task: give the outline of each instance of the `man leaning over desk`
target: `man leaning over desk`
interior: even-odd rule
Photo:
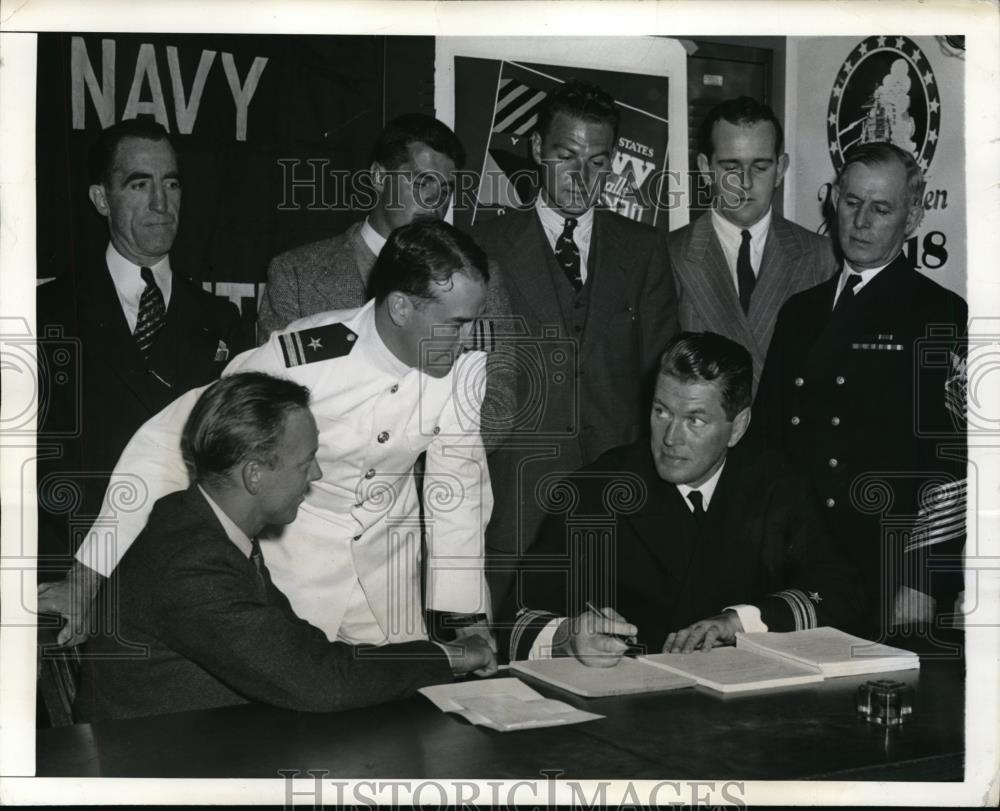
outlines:
[[[313,394],[311,407],[319,426],[322,476],[281,538],[262,538],[262,552],[277,585],[285,592],[297,614],[325,632],[332,641],[381,644],[426,638],[423,608],[472,619],[485,612],[489,600],[483,576],[483,533],[493,505],[478,420],[483,387],[476,387],[486,360],[482,352],[465,352],[473,323],[483,312],[488,274],[486,257],[470,238],[444,222],[423,220],[396,229],[379,256],[370,279],[375,298],[360,309],[312,315],[271,336],[267,344],[237,357],[224,372],[264,371],[308,386]],[[148,507],[118,513],[109,488],[102,516],[85,538],[68,579],[57,588],[40,590],[39,607],[69,616],[59,641],[79,635],[90,609],[90,597],[146,523]],[[180,432],[199,392],[194,391],[175,401],[143,426],[129,444],[117,466],[111,484],[141,480],[153,499],[189,485],[179,446]],[[416,459],[426,450],[424,486],[429,507],[421,516],[414,474]],[[420,588],[421,531],[426,528],[426,594]]]
[[[688,651],[733,642],[737,631],[787,631],[828,624],[862,634],[863,604],[853,570],[838,556],[801,475],[777,453],[750,454],[738,446],[751,420],[752,359],[747,349],[715,333],[682,333],[671,341],[663,353],[650,416],[650,435],[634,444],[617,448],[549,490],[549,516],[538,545],[525,558],[515,605],[508,606],[502,640],[512,660],[572,654],[588,665],[613,665],[628,647],[618,636],[634,636],[647,651]],[[604,611],[608,618],[598,617],[587,604]]]
[[[458,646],[416,641],[378,648],[329,642],[323,632],[298,617],[270,577],[256,537],[267,527],[293,522],[312,483],[319,479],[317,424],[309,409],[309,390],[290,381],[254,372],[231,375],[205,390],[190,413],[181,442],[195,481],[188,489],[166,495],[155,504],[148,522],[104,587],[115,594],[115,613],[104,618],[109,625],[87,642],[75,710],[78,720],[88,721],[136,717],[260,701],[291,709],[325,711],[348,709],[407,696],[420,687],[448,680],[451,674],[493,669],[493,654],[486,641],[478,637]]]

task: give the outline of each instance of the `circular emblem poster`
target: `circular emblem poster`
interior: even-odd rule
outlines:
[[[889,142],[911,153],[925,173],[933,159],[940,126],[940,99],[937,83],[928,61],[918,46],[906,36],[870,36],[857,45],[838,71],[829,101],[827,124],[829,150],[835,169],[839,173],[843,165],[843,154],[854,145],[875,142]]]

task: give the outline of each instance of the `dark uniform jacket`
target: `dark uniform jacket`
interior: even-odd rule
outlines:
[[[598,607],[611,606],[639,629],[638,642],[652,652],[659,652],[668,634],[737,604],[757,604],[770,631],[788,631],[828,624],[863,635],[865,610],[854,571],[833,547],[805,480],[779,453],[750,454],[739,445],[731,449],[700,528],[677,486],[659,479],[647,439],[629,446],[612,450],[548,492],[551,515],[544,524],[540,540],[524,560],[515,596],[504,613],[507,624],[500,637],[511,658],[525,658],[538,632],[555,616],[574,616],[583,612],[587,601]]]
[[[900,559],[903,542],[918,511],[922,487],[937,486],[964,476],[965,456],[964,428],[946,407],[946,382],[962,358],[967,309],[963,299],[912,269],[902,253],[841,307],[832,311],[839,275],[791,298],[780,312],[753,412],[752,438],[786,450],[809,473],[837,540],[862,572],[873,608],[889,604],[901,579],[907,580]]]
[[[114,719],[216,707],[258,701],[290,709],[318,711],[343,710],[408,696],[421,686],[452,680],[446,654],[432,642],[416,642],[375,648],[328,641],[323,632],[297,617],[264,568],[262,574],[229,538],[196,485],[158,500],[147,524],[96,598],[115,624],[85,643],[83,675],[74,710],[79,721]]]

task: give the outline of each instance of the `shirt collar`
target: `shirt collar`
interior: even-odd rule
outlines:
[[[567,216],[554,208],[546,201],[544,193],[540,192],[536,198],[535,207],[543,227],[549,231],[554,231],[558,236],[563,230]],[[575,216],[577,224],[574,234],[582,236],[590,231],[593,225],[594,209],[590,208],[586,212]]]
[[[147,285],[141,280],[140,267],[121,255],[109,240],[105,256],[108,269],[116,288],[121,291],[126,292],[138,290],[140,295]],[[169,254],[153,264],[148,266],[152,270],[154,278],[161,290],[165,299],[169,298],[171,282],[171,271]]]
[[[249,560],[252,552],[252,543],[250,539],[228,515],[221,509],[201,486],[196,486],[218,519],[230,541],[236,545]]]
[[[707,481],[697,488],[692,487],[686,484],[677,484],[676,487],[686,502],[690,505],[687,499],[688,494],[696,489],[701,492],[702,496],[703,509],[707,511],[712,499],[719,480],[725,465],[725,459],[716,472]]]
[[[762,218],[746,229],[729,221],[716,208],[712,207],[711,212],[713,226],[720,239],[739,245],[742,239],[742,230],[749,230],[752,244],[756,243],[768,233],[772,217],[772,210],[770,206]]]
[[[852,267],[845,258],[843,270],[838,281],[837,290],[837,297],[843,291],[849,274],[853,273],[858,275],[862,278],[854,288],[855,294],[871,281],[875,276],[895,261],[895,256],[892,260],[879,267],[870,269],[859,270]]]
[[[366,217],[361,227],[360,234],[363,240],[374,256],[378,257],[386,242],[386,238],[380,235],[373,227],[370,223],[370,219]]]

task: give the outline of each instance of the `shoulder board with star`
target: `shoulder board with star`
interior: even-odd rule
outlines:
[[[348,355],[353,348],[357,339],[357,334],[340,322],[278,335],[286,367],[290,368],[315,362],[333,359]]]

